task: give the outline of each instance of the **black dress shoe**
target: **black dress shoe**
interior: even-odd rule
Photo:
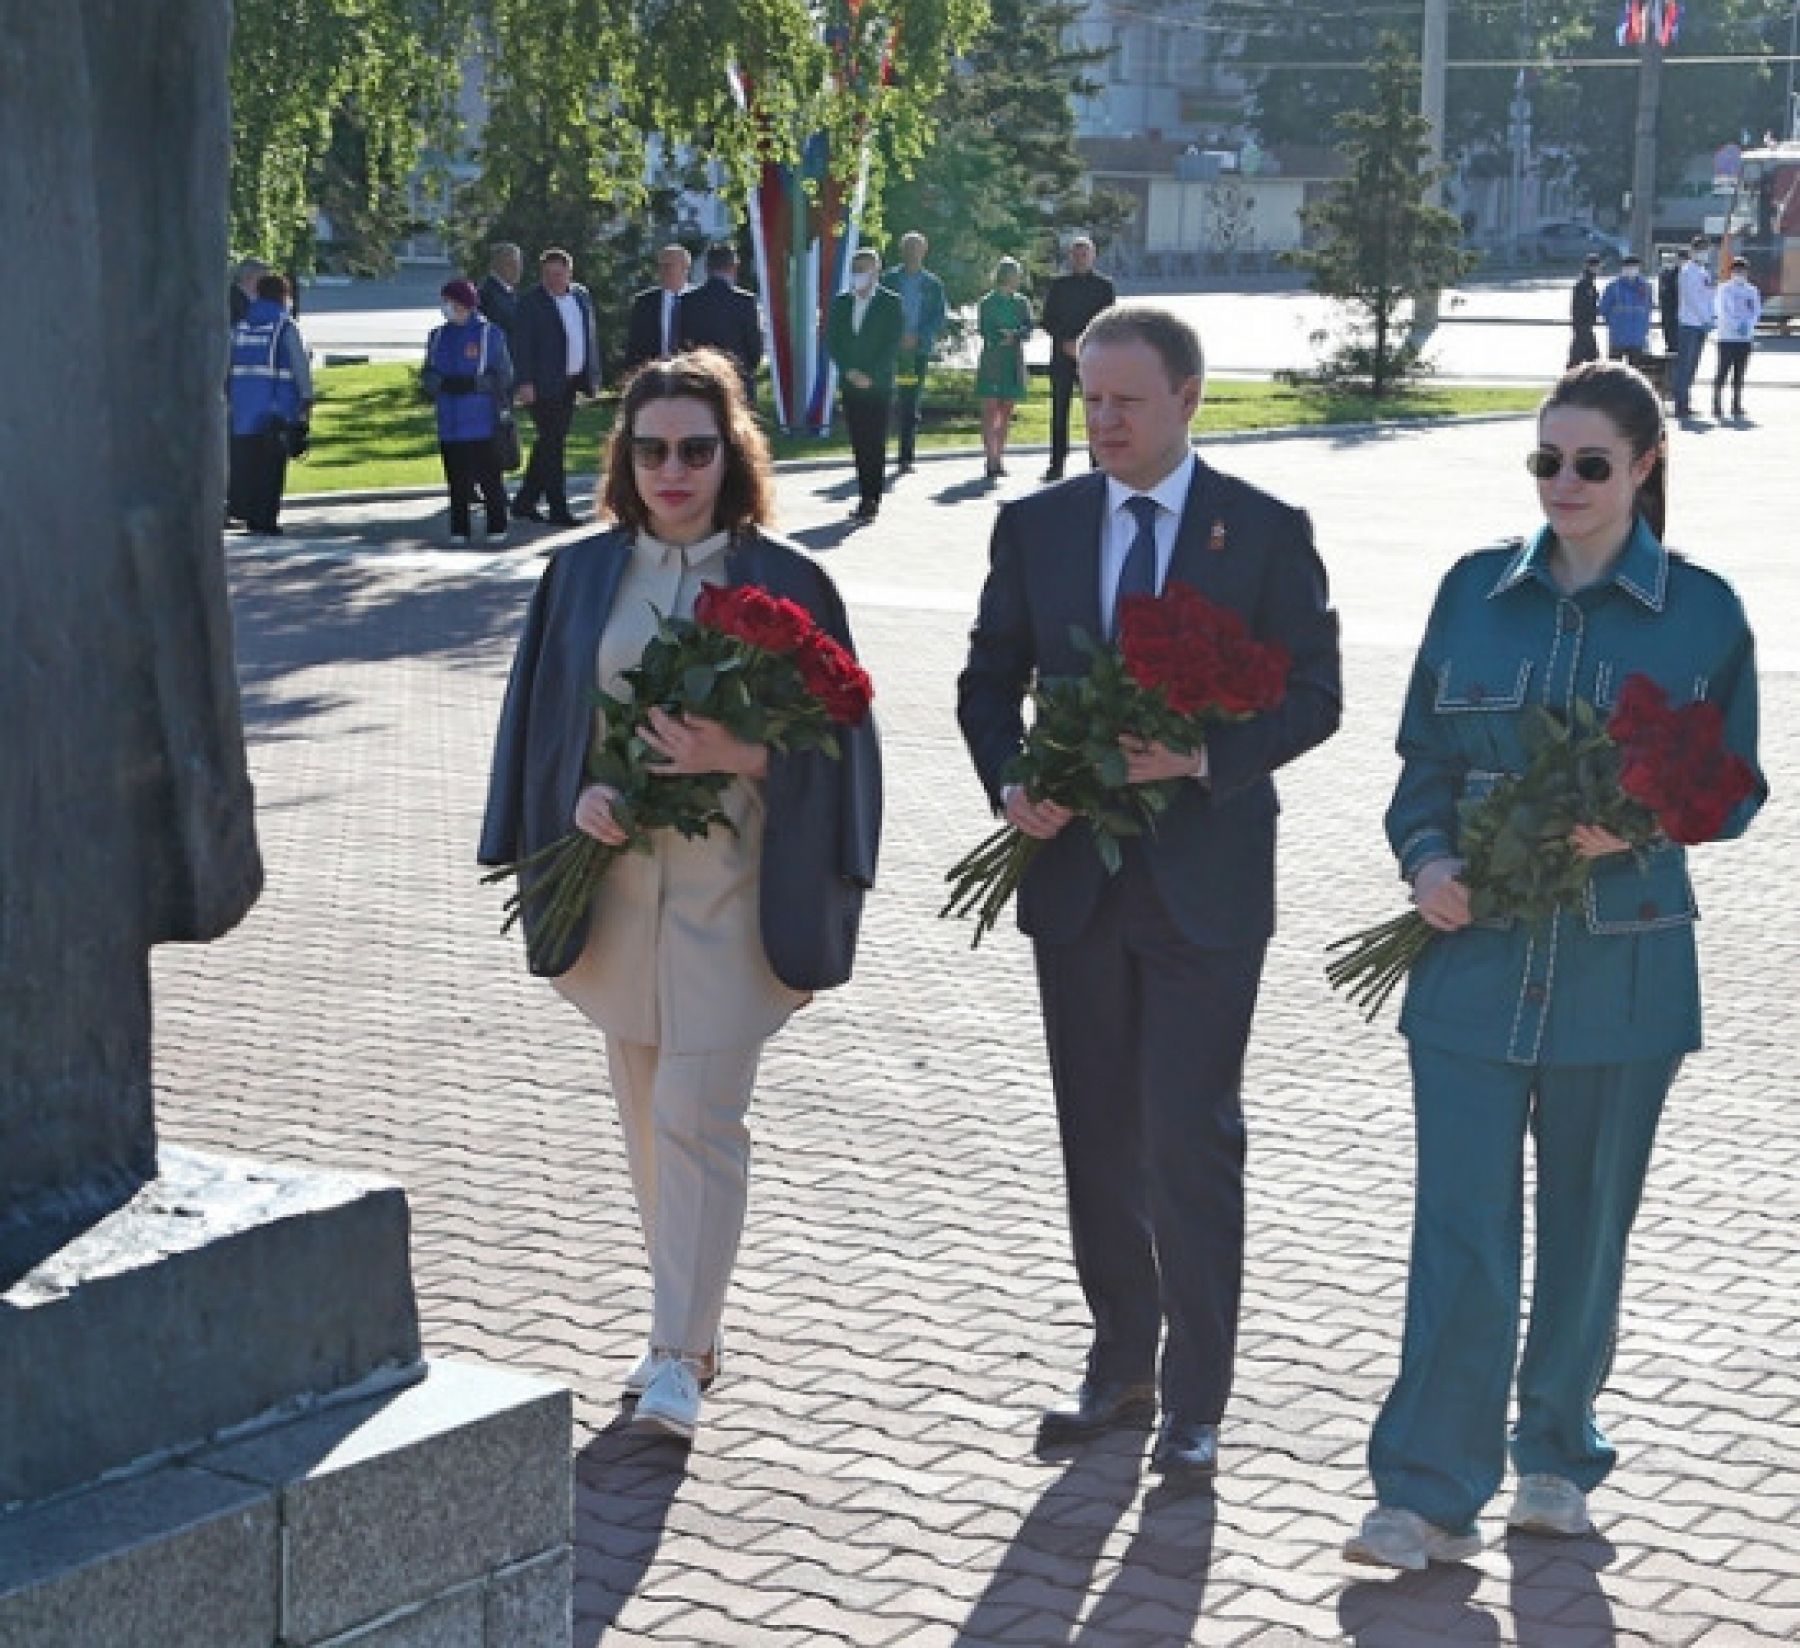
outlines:
[[[1115,1428],[1147,1428],[1155,1416],[1156,1400],[1155,1386],[1148,1381],[1136,1382],[1084,1379],[1069,1406],[1045,1411],[1040,1422],[1039,1443],[1052,1445],[1089,1440]]]
[[[543,524],[547,518],[533,505],[515,501],[510,507],[510,513],[514,519],[530,521]]]
[[[1152,1456],[1152,1466],[1173,1481],[1196,1481],[1213,1477],[1218,1470],[1218,1429],[1216,1425],[1193,1422],[1172,1414],[1165,1416],[1160,1427]]]
[[[1045,483],[1051,483],[1059,481],[1063,478],[1063,468],[1054,465],[1046,469],[1041,479]]]
[[[548,518],[550,524],[566,527],[576,526],[582,524],[581,518],[567,510],[552,512]]]

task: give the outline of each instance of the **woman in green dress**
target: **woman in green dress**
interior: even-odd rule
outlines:
[[[989,479],[1004,475],[1004,453],[1014,406],[1026,394],[1027,380],[1022,344],[1034,327],[1030,303],[1018,290],[1023,271],[1018,260],[1006,256],[995,266],[994,288],[981,299],[978,310],[978,324],[983,346],[977,368],[975,391],[982,401],[982,439]]]

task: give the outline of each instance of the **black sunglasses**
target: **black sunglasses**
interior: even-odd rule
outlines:
[[[1602,453],[1579,454],[1571,460],[1574,473],[1582,481],[1594,484],[1604,483],[1612,477],[1614,467],[1611,459]],[[1525,460],[1528,472],[1538,479],[1552,479],[1560,473],[1566,461],[1561,454],[1553,449],[1540,448],[1529,452]]]
[[[692,470],[706,469],[715,460],[724,441],[718,434],[681,438],[673,443],[673,448],[683,467]],[[660,469],[666,464],[672,443],[662,438],[633,436],[630,443],[633,462],[640,467]]]

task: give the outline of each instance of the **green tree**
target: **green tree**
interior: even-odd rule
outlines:
[[[358,205],[387,211],[428,136],[445,122],[472,0],[236,0],[230,66],[233,112],[230,226],[233,249],[300,272],[311,267],[312,208],[319,203],[335,128],[346,115],[351,129],[342,138],[351,148],[338,209],[353,214]]]
[[[1335,122],[1349,170],[1301,217],[1320,244],[1294,256],[1311,273],[1314,290],[1345,303],[1352,311],[1353,336],[1323,368],[1329,377],[1359,379],[1376,398],[1419,367],[1418,349],[1406,337],[1401,315],[1423,291],[1442,289],[1474,263],[1460,248],[1460,224],[1451,213],[1424,203],[1421,187],[1434,176],[1424,163],[1428,148],[1428,123],[1417,113],[1419,66],[1399,37],[1389,34],[1368,69],[1368,106],[1339,114]]]
[[[1617,45],[1618,4],[1570,0],[1456,0],[1450,11],[1449,59],[1508,66],[1451,69],[1448,84],[1445,151],[1478,152],[1503,146],[1520,61],[1552,65],[1529,73],[1535,148],[1566,151],[1576,186],[1596,203],[1615,207],[1630,183],[1636,90],[1635,49]],[[1327,122],[1354,106],[1364,92],[1360,66],[1373,54],[1380,32],[1394,26],[1394,10],[1335,0],[1304,6],[1270,6],[1267,0],[1214,0],[1212,21],[1226,31],[1224,52],[1244,63],[1252,94],[1250,120],[1268,144],[1314,144]],[[1758,134],[1779,120],[1780,89],[1769,67],[1747,64],[1675,67],[1665,74],[1658,148],[1660,187],[1672,186],[1689,157],[1747,131]],[[1687,7],[1670,61],[1686,56],[1786,51],[1787,12],[1761,0],[1710,0]],[[1619,68],[1555,67],[1556,59],[1612,58]]]
[[[1018,257],[1035,279],[1055,268],[1058,228],[1077,225],[1102,238],[1122,220],[1124,202],[1082,187],[1083,164],[1075,143],[1074,99],[1098,88],[1089,71],[1106,53],[1081,46],[1072,31],[1084,8],[1073,0],[992,0],[989,22],[956,64],[929,113],[930,145],[921,161],[891,164],[880,217],[890,237],[909,228],[923,231],[932,245],[932,264],[947,282],[954,302],[969,301],[987,288],[995,262],[1004,254]]]

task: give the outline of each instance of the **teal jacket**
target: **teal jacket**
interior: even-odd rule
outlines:
[[[1768,793],[1757,763],[1757,692],[1752,635],[1736,595],[1723,580],[1666,550],[1641,520],[1607,579],[1572,596],[1561,594],[1547,571],[1551,531],[1465,556],[1444,578],[1411,679],[1397,744],[1404,766],[1385,822],[1404,879],[1435,859],[1456,856],[1457,803],[1524,769],[1522,711],[1537,703],[1565,712],[1576,697],[1610,709],[1624,678],[1642,672],[1659,682],[1676,706],[1709,697],[1722,707],[1727,745],[1757,768],[1757,790],[1729,819],[1726,836],[1742,834]],[[1701,1022],[1694,926],[1698,914],[1682,848],[1669,843],[1638,858],[1622,855],[1597,862],[1583,909],[1559,912],[1547,925],[1487,921],[1435,940],[1413,969],[1401,1018],[1403,1032],[1419,1043],[1487,1059],[1529,1064],[1606,1064],[1679,1055],[1701,1045]]]

